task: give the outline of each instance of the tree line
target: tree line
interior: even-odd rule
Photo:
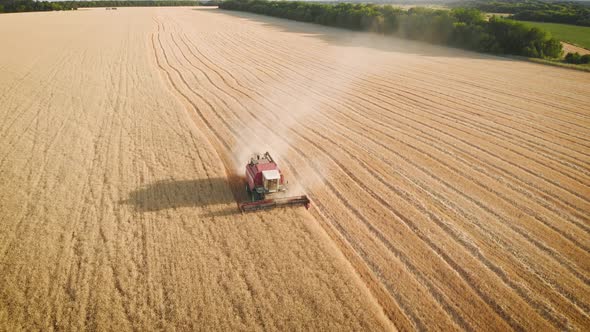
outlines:
[[[455,8],[451,10],[438,10],[419,7],[405,10],[388,5],[380,6],[369,4],[353,4],[349,3],[329,4],[289,1],[241,0],[228,0],[218,4],[221,9],[244,11],[301,21],[362,31],[370,31],[398,36],[404,38],[451,46],[489,53],[518,55],[541,58],[556,58],[562,55],[562,47],[559,41],[550,37],[546,32],[534,27],[528,27],[521,23],[496,17],[487,20],[479,10],[471,8]]]
[[[534,0],[519,1],[503,0],[494,1],[476,0],[477,1],[462,2],[456,3],[456,6],[476,8],[483,11],[493,13],[505,13],[512,14],[510,18],[518,20],[545,22],[560,23],[584,26],[590,26],[590,4],[582,2],[553,2]]]
[[[154,1],[119,1],[115,0],[97,1],[59,1],[55,2],[27,0],[0,0],[0,13],[39,11],[70,10],[75,10],[79,8],[100,7],[141,7],[164,6],[187,6],[210,5],[217,5],[217,1],[192,1],[188,0],[176,1],[171,0],[169,1],[164,0]]]
[[[577,52],[573,53],[569,52],[566,56],[565,55],[564,62],[574,64],[590,64],[590,54],[581,55]]]
[[[67,3],[50,2],[46,1],[22,0],[0,0],[0,13],[22,12],[37,11],[43,11],[66,10],[76,10],[78,6]]]

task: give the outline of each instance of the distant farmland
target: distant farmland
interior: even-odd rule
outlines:
[[[519,21],[527,25],[538,27],[546,31],[550,32],[552,36],[560,40],[580,46],[590,50],[590,27],[579,26],[573,25],[553,23]]]
[[[0,15],[0,88],[0,330],[240,330],[390,331],[395,330],[537,331],[590,330],[590,77],[588,73],[380,36],[255,15],[200,8],[120,8],[115,11],[100,9],[59,12]],[[312,208],[286,208],[242,214],[237,211],[234,188],[243,188],[241,175],[249,153],[269,151],[281,165],[293,194],[306,193],[312,200]]]

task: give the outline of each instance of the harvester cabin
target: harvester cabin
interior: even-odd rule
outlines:
[[[268,170],[262,171],[263,184],[265,189],[270,193],[278,191],[279,189],[280,174],[278,170],[274,169],[272,170]]]

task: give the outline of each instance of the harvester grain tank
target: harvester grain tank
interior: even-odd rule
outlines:
[[[265,209],[281,206],[296,205],[303,205],[309,209],[310,201],[306,195],[286,197],[279,197],[281,193],[287,191],[283,174],[269,153],[267,152],[262,155],[258,154],[252,157],[246,166],[245,174],[246,182],[246,190],[250,199],[250,202],[243,202],[239,204],[239,208],[243,212]]]

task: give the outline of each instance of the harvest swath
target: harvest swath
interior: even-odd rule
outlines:
[[[89,10],[75,12],[2,15],[0,64],[0,329],[225,329],[406,330],[410,329],[455,330],[587,330],[590,326],[590,79],[588,73],[253,15],[187,8],[121,8],[117,11]],[[249,153],[270,150],[293,188],[311,197],[311,209],[292,207],[242,214],[236,207],[245,184],[240,176]]]

